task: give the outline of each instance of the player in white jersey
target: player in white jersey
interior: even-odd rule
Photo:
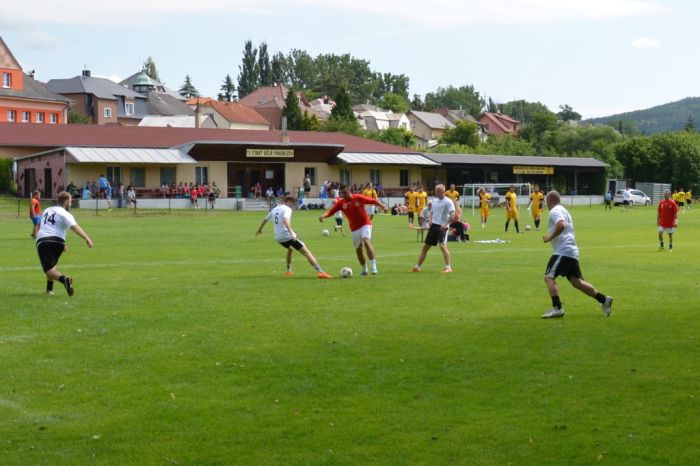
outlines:
[[[548,233],[543,236],[543,241],[552,243],[553,253],[547,266],[544,278],[552,301],[553,308],[541,317],[546,318],[564,317],[564,310],[559,295],[559,288],[555,281],[557,276],[565,276],[575,288],[595,299],[601,304],[604,315],[609,316],[612,311],[613,298],[602,294],[591,284],[583,279],[579,263],[579,250],[576,243],[573,222],[571,215],[561,204],[560,194],[556,191],[550,191],[546,196],[545,201],[547,206],[550,210],[548,224]]]
[[[256,236],[260,236],[265,225],[270,220],[274,225],[274,237],[277,242],[287,250],[286,265],[287,265],[286,276],[292,276],[293,274],[291,265],[293,249],[295,249],[304,255],[317,272],[318,278],[333,278],[325,272],[324,272],[311,252],[308,248],[297,236],[291,226],[292,207],[296,204],[296,199],[290,195],[284,197],[284,202],[271,210],[263,220],[256,233]]]
[[[435,188],[435,192],[437,199],[432,201],[432,208],[430,214],[430,226],[416,264],[411,271],[414,272],[419,272],[430,248],[433,246],[439,245],[445,261],[445,267],[442,272],[447,273],[452,273],[450,254],[447,245],[447,237],[449,226],[455,219],[455,213],[456,209],[452,200],[445,196],[445,186],[439,183]]]
[[[66,249],[65,239],[67,231],[71,230],[86,241],[88,247],[93,248],[93,242],[75,220],[69,210],[72,198],[68,192],[63,191],[58,194],[57,205],[44,210],[36,244],[39,257],[42,267],[47,279],[46,294],[53,295],[53,283],[57,280],[63,284],[69,296],[74,295],[73,278],[62,274],[56,268],[59,258]]]

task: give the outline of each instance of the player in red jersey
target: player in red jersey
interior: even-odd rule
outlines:
[[[362,266],[362,270],[361,275],[368,275],[368,269],[363,250],[363,245],[371,266],[373,274],[377,274],[376,257],[371,241],[372,224],[364,207],[366,205],[374,205],[378,206],[386,213],[388,209],[385,205],[378,200],[359,194],[352,194],[349,187],[343,184],[340,188],[340,197],[331,208],[318,218],[321,222],[341,210],[348,220],[354,245],[359,262]]]
[[[678,205],[671,198],[671,192],[667,190],[664,194],[664,199],[659,203],[657,219],[659,243],[660,242],[659,251],[664,251],[663,233],[666,232],[669,238],[669,252],[672,252],[673,244],[673,235],[677,226],[678,220]]]

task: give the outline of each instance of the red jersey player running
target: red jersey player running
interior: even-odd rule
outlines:
[[[377,199],[358,194],[351,194],[350,189],[347,185],[340,186],[340,197],[331,208],[318,218],[321,222],[335,213],[341,210],[348,220],[352,236],[353,242],[359,262],[362,266],[362,270],[361,275],[368,275],[368,269],[363,250],[363,246],[366,251],[372,270],[372,274],[377,274],[376,257],[371,242],[372,224],[364,207],[366,205],[374,205],[378,206],[385,212],[387,212],[387,207]]]
[[[678,222],[678,205],[672,200],[670,191],[666,191],[664,194],[664,199],[659,203],[658,207],[657,226],[658,224],[659,251],[664,251],[663,233],[666,232],[669,238],[669,252],[672,252],[673,244],[673,235]]]

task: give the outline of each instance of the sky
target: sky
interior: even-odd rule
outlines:
[[[162,81],[171,89],[178,89],[188,74],[201,95],[216,96],[227,73],[237,79],[245,41],[251,40],[254,46],[266,41],[270,55],[299,48],[314,56],[321,54],[346,54],[369,61],[373,71],[409,76],[410,95],[431,93],[441,87],[471,85],[484,97],[502,103],[520,99],[542,103],[555,112],[566,103],[586,119],[641,109],[700,95],[700,30],[700,2],[685,0],[400,0],[127,0],[112,2],[89,0],[3,0],[0,9],[0,34],[26,72],[34,70],[39,81],[74,77],[88,68],[93,75],[119,80],[136,73],[150,55],[155,62]]]

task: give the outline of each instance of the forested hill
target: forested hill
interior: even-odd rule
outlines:
[[[588,122],[596,124],[613,124],[614,127],[616,122],[632,122],[640,133],[649,135],[662,132],[675,131],[684,129],[689,122],[689,117],[692,117],[692,121],[696,129],[698,124],[700,124],[700,97],[689,97],[684,99],[650,108],[603,117],[586,120]]]

